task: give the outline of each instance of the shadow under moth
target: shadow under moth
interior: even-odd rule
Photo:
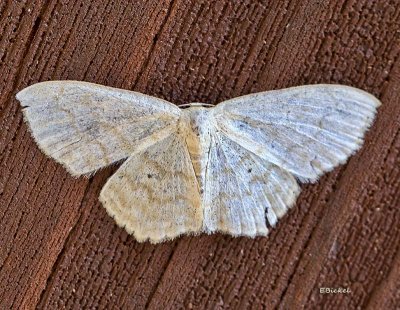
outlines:
[[[373,96],[359,89],[340,85],[311,85],[251,94],[224,101],[215,106],[190,102],[185,110],[167,101],[140,93],[76,81],[51,81],[35,84],[20,91],[16,96],[23,108],[24,117],[39,148],[48,156],[60,163],[74,176],[91,175],[101,168],[125,160],[114,175],[110,177],[100,193],[100,200],[107,211],[115,220],[139,241],[161,242],[186,233],[207,233],[222,232],[237,236],[265,236],[295,202],[300,191],[299,182],[314,182],[324,173],[345,162],[362,145],[364,133],[371,125],[380,102]]]

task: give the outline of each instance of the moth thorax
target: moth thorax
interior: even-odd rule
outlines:
[[[209,110],[202,107],[191,107],[183,111],[180,126],[185,134],[186,142],[195,172],[201,188],[207,161],[207,156],[210,145],[210,135]]]

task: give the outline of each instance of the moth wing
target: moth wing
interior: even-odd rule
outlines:
[[[35,140],[43,152],[65,166],[65,167],[73,176],[90,174],[101,168],[128,157],[135,149],[137,145],[156,134],[176,126],[181,110],[167,101],[135,92],[108,87],[90,83],[73,81],[52,81],[35,84],[20,91],[16,97],[21,102],[25,119],[28,123]]]
[[[122,226],[139,241],[150,240],[153,244],[185,233],[193,233],[200,232],[202,225],[203,215],[200,203],[200,196],[197,182],[189,154],[184,139],[177,132],[166,137],[161,138],[155,143],[137,150],[118,170],[107,182],[100,194],[100,200],[110,215]]]
[[[266,235],[269,227],[275,226],[277,220],[285,214],[290,206],[294,203],[300,191],[297,181],[292,174],[272,163],[265,160],[233,141],[222,132],[214,132],[212,136],[207,169],[203,204],[204,208],[204,219],[203,230],[207,232],[219,231],[238,236],[247,236]]]
[[[217,128],[243,147],[264,159],[292,173],[301,181],[315,181],[323,172],[332,170],[336,166],[342,163],[361,146],[364,134],[373,121],[376,110],[380,103],[378,99],[364,91],[347,86],[322,84],[297,87],[274,91],[263,92],[235,98],[221,103],[212,110]]]

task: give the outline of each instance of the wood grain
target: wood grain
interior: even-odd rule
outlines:
[[[0,309],[35,309],[73,308],[174,309],[316,308],[335,309],[375,308],[396,309],[400,304],[400,98],[400,7],[396,0],[275,1],[182,1],[64,1],[0,1]],[[364,147],[345,165],[324,176],[317,184],[304,186],[297,204],[267,238],[233,238],[222,235],[186,237],[159,245],[140,244],[115,225],[98,202],[98,195],[106,180],[118,167],[111,167],[100,172],[90,179],[74,179],[59,165],[48,159],[39,151],[22,120],[22,114],[15,98],[16,91],[36,82],[57,79],[75,79],[140,91],[181,104],[191,101],[212,103],[247,93],[311,83],[339,83],[361,88],[374,94],[383,101],[374,125],[367,134]],[[320,287],[349,287],[350,294],[320,294]]]

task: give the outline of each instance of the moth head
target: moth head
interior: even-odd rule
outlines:
[[[180,123],[181,130],[182,130],[190,134],[198,137],[208,135],[210,128],[210,119],[209,115],[211,110],[200,105],[202,104],[197,105],[193,105],[182,111]]]
[[[182,109],[193,108],[210,108],[215,106],[216,105],[206,103],[194,102],[190,103],[188,103],[179,105],[178,107]]]

